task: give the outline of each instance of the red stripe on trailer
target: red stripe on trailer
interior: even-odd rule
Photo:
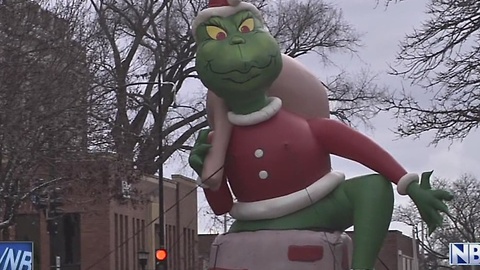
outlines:
[[[311,262],[317,261],[322,259],[324,251],[323,246],[316,245],[312,245],[300,246],[291,245],[288,249],[288,258],[290,261],[294,261]]]

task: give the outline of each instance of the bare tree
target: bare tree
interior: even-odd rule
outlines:
[[[205,224],[205,228],[208,228],[208,233],[211,234],[218,234],[227,233],[231,225],[234,223],[235,219],[228,214],[219,215],[219,216],[215,215],[208,205],[204,205],[206,206],[201,207],[200,212],[205,217],[203,220],[208,222]]]
[[[310,0],[304,1],[295,1],[286,0],[277,2],[273,5],[268,5],[263,8],[265,15],[265,19],[272,34],[278,41],[285,54],[294,57],[300,56],[308,53],[313,52],[322,57],[324,61],[328,60],[328,54],[337,51],[355,51],[359,43],[359,36],[354,30],[352,26],[345,22],[341,10],[328,3],[321,1]]]
[[[72,1],[68,4],[61,3],[57,6],[49,5],[49,10],[45,9],[49,2],[34,2],[26,0],[5,0],[0,3],[0,185],[0,227],[6,237],[7,228],[15,222],[15,217],[20,208],[28,201],[34,193],[65,179],[56,173],[58,161],[68,162],[76,160],[86,152],[88,97],[88,71],[85,49],[81,46],[82,38],[81,24],[76,28],[72,28],[83,15],[79,3]],[[62,10],[61,15],[56,12]]]
[[[420,246],[423,251],[423,264],[419,269],[480,269],[478,268],[470,268],[473,266],[466,266],[463,268],[454,268],[448,265],[449,243],[468,242],[474,243],[479,241],[480,237],[480,181],[473,176],[469,175],[464,175],[452,182],[444,180],[436,179],[433,185],[439,188],[444,188],[450,191],[454,196],[454,200],[447,202],[449,209],[448,219],[444,221],[444,225],[428,236],[420,217],[413,203],[406,206],[399,206],[395,208],[393,220],[403,222],[416,228],[416,233],[415,237],[419,239]]]
[[[386,110],[393,101],[392,94],[386,86],[379,86],[376,82],[376,76],[365,70],[358,74],[353,76],[345,72],[336,75],[331,81],[327,81],[327,86],[329,90],[328,95],[331,107],[330,113],[339,120],[352,126],[358,126],[362,125],[373,130],[370,120],[380,112]]]
[[[401,49],[397,57],[397,62],[391,73],[408,79],[414,84],[422,85],[432,96],[431,101],[423,103],[404,93],[402,97],[392,105],[397,115],[405,123],[399,127],[398,132],[401,136],[419,135],[429,131],[436,132],[432,143],[437,143],[441,140],[463,139],[471,132],[478,128],[480,121],[480,30],[480,2],[465,0],[430,0],[427,7],[427,13],[429,17],[424,23],[405,38],[401,45]]]
[[[192,135],[207,126],[203,96],[193,89],[182,87],[186,81],[198,79],[192,63],[196,50],[194,40],[191,34],[191,22],[198,12],[207,6],[206,0],[125,1],[91,0],[98,28],[98,35],[103,37],[98,50],[103,57],[99,63],[97,96],[104,98],[98,118],[111,128],[112,132],[104,137],[104,149],[111,149],[123,158],[135,161],[136,165],[142,172],[152,174],[170,157],[178,150],[189,150]],[[285,53],[295,57],[311,52],[321,56],[326,61],[330,52],[343,51],[353,52],[357,46],[359,38],[352,28],[343,18],[340,10],[322,1],[301,1],[287,0],[268,4],[263,0],[252,1],[265,13],[266,20],[273,34],[279,41]],[[343,101],[347,99],[351,101],[361,96],[361,105],[351,102],[344,103],[335,114],[344,119],[357,115],[374,113],[373,107],[364,105],[381,105],[383,95],[376,95],[384,89],[376,88],[369,79],[358,83],[365,88],[355,89],[357,85],[339,76],[331,85],[331,96],[333,100]],[[159,150],[160,140],[164,141],[164,151]],[[351,111],[345,103],[353,106]]]

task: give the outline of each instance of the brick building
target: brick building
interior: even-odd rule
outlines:
[[[143,176],[131,179],[114,170],[112,162],[101,160],[87,152],[87,121],[89,80],[91,75],[87,65],[87,55],[68,21],[43,8],[37,1],[27,0],[0,1],[0,86],[0,106],[3,120],[0,127],[2,136],[2,164],[29,163],[32,167],[18,166],[8,172],[2,171],[0,182],[15,181],[15,189],[22,189],[20,195],[29,192],[37,177],[40,184],[59,177],[70,179],[61,194],[67,199],[65,214],[58,218],[55,237],[49,235],[45,215],[28,202],[22,205],[19,214],[15,213],[15,226],[2,236],[7,240],[35,241],[35,269],[47,270],[56,263],[58,255],[62,270],[96,269],[101,270],[138,270],[137,251],[150,251],[147,269],[154,269],[153,251],[158,245],[158,232],[160,228],[155,220],[158,216],[158,181],[155,177]],[[196,192],[189,192],[196,189],[195,183],[189,179],[176,174],[172,179],[164,179],[164,200],[167,246],[170,250],[170,269],[186,270],[192,269],[196,259],[197,219]],[[89,182],[82,169],[96,175]],[[70,170],[76,171],[74,176],[66,176]],[[2,215],[6,210],[6,204],[2,202]],[[127,194],[129,188],[140,191]],[[125,164],[124,168],[130,168],[132,164]],[[90,160],[82,165],[83,160]]]
[[[383,246],[379,254],[378,260],[375,265],[375,270],[418,270],[418,268],[414,268],[415,264],[415,261],[418,256],[414,256],[414,245],[418,255],[418,247],[411,237],[405,235],[401,232],[396,230],[390,230],[387,235],[384,242]],[[354,232],[347,232],[354,242],[355,240],[355,236]]]
[[[384,244],[380,252],[379,257],[375,266],[375,270],[419,270],[418,268],[414,268],[414,255],[413,257],[414,244],[412,238],[407,236],[396,230],[390,230],[386,238]],[[215,234],[200,234],[198,237],[199,256],[198,267],[199,270],[208,270],[208,262],[210,255],[210,247],[217,235]],[[347,232],[354,242],[354,232]]]
[[[65,206],[66,213],[62,216],[58,223],[58,233],[52,239],[48,233],[45,215],[36,211],[30,205],[17,219],[17,224],[14,228],[12,237],[17,240],[30,241],[35,242],[35,269],[50,269],[59,255],[62,270],[135,270],[140,269],[137,258],[137,251],[149,251],[149,259],[146,269],[151,270],[155,269],[154,251],[158,246],[158,234],[159,226],[156,220],[158,216],[158,178],[145,176],[131,187],[140,190],[143,195],[143,202],[133,204],[129,202],[130,194],[124,201],[107,199],[108,195],[90,202],[79,203],[75,198],[76,203]],[[195,181],[180,175],[175,175],[170,179],[164,179],[164,201],[166,229],[166,244],[169,251],[169,269],[182,270],[188,270],[195,269],[197,254],[197,203],[196,192],[190,192],[196,189]],[[70,192],[69,197],[82,197]],[[90,198],[84,197],[85,202]]]

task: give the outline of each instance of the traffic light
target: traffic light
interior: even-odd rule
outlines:
[[[168,253],[166,249],[165,248],[155,249],[156,270],[166,270],[167,266],[167,261]]]
[[[62,191],[62,189],[57,187],[52,192],[49,198],[49,206],[48,213],[47,215],[49,219],[58,217],[64,214],[64,210],[60,207],[64,206],[64,199],[61,195]]]
[[[156,249],[155,254],[155,258],[157,262],[166,262],[168,255],[167,250],[164,248],[159,248],[161,249]]]
[[[31,199],[32,203],[37,210],[44,211],[49,208],[49,193],[45,191],[41,192],[42,193],[32,195]]]

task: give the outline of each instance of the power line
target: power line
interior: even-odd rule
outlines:
[[[183,233],[180,233],[176,240],[177,240],[171,247],[171,251],[172,249],[177,247],[177,242],[178,244],[185,235],[185,231],[181,232]],[[201,210],[197,210],[197,216],[194,216],[189,222],[186,227],[189,227],[193,222],[198,215],[198,212]]]
[[[97,265],[107,258],[113,253],[127,243],[133,238],[150,226],[156,222],[160,217],[156,217],[139,230],[138,230],[132,235],[118,245],[114,248],[109,251],[103,256],[93,263],[93,264],[86,268],[86,270],[90,270]],[[174,204],[164,211],[164,215],[165,214],[174,208],[182,201],[191,194],[197,190],[201,186],[197,184],[195,187],[188,192],[181,198],[174,203]],[[208,181],[217,173],[222,169],[223,169],[224,165],[223,165],[210,175],[204,182],[204,183]],[[178,235],[177,242],[179,242],[184,235],[183,232]],[[378,256],[378,259],[385,268],[389,269],[382,260]],[[195,215],[189,222],[188,226],[195,220]],[[197,217],[200,210],[197,210]],[[172,247],[176,247],[175,243]]]
[[[90,270],[91,269],[107,258],[113,253],[127,243],[134,237],[145,230],[148,227],[155,223],[160,217],[161,216],[158,216],[148,223],[143,227],[118,245],[109,251],[103,256],[93,263],[93,264],[86,268],[86,270]],[[196,191],[200,186],[197,184],[193,189],[188,192],[174,204],[163,212],[165,214],[172,209],[178,205],[178,204],[192,193]],[[204,183],[208,181],[218,172],[222,169],[223,169],[224,165],[223,165],[219,168],[208,177],[204,182]],[[162,202],[158,201],[160,202],[158,203],[164,203]],[[198,211],[197,209],[197,213],[198,215]]]
[[[377,258],[384,267],[388,270],[390,270],[388,266],[380,259],[380,256],[377,257]]]

